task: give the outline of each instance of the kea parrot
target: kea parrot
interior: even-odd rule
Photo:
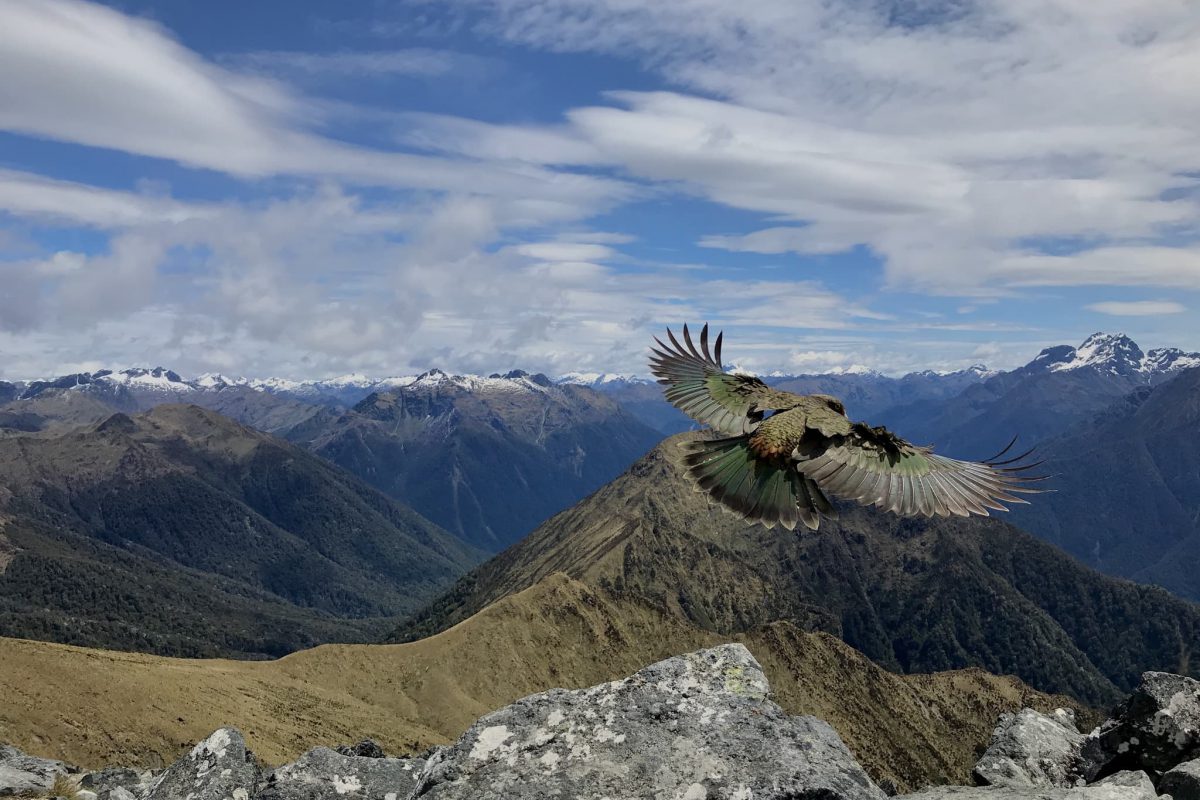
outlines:
[[[913,445],[886,429],[848,420],[843,403],[828,394],[801,395],[772,388],[756,377],[725,372],[721,363],[721,332],[710,352],[707,323],[696,345],[685,324],[682,344],[668,328],[669,347],[656,337],[650,366],[669,402],[700,423],[708,426],[721,437],[690,442],[683,466],[699,491],[704,491],[729,510],[771,528],[778,524],[792,531],[800,523],[816,531],[822,516],[833,519],[838,515],[828,496],[846,499],[904,516],[988,515],[989,510],[1008,511],[1000,502],[1027,503],[1016,495],[1042,492],[1032,485],[1046,478],[1027,475],[1039,463],[1027,461],[1032,451],[1000,461],[1016,440],[993,458],[980,462],[958,460],[935,454],[930,447]]]

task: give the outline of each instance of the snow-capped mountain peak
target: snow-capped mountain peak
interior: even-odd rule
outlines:
[[[554,379],[554,383],[586,386],[594,388],[604,386],[630,384],[641,384],[652,383],[651,379],[639,376],[614,373],[582,372],[568,372]]]
[[[1073,370],[1089,367],[1113,374],[1128,374],[1140,371],[1145,355],[1139,346],[1130,338],[1122,333],[1111,334],[1103,333],[1094,333],[1075,349],[1071,357],[1052,366],[1053,371]]]
[[[235,386],[244,386],[252,384],[249,380],[243,377],[232,377],[219,373],[204,373],[192,381],[195,386],[202,389],[214,389]]]
[[[107,370],[102,370],[92,375],[93,379],[107,381],[114,384],[146,390],[176,392],[187,392],[195,390],[196,386],[185,380],[176,372],[161,367],[149,368],[129,368],[114,372]]]
[[[337,387],[367,387],[372,385],[376,382],[367,376],[360,373],[350,373],[323,381],[321,382],[327,385]]]
[[[1176,348],[1157,348],[1147,352],[1143,362],[1145,370],[1156,372],[1167,372],[1195,367],[1200,367],[1200,353],[1189,353]]]
[[[1085,339],[1079,347],[1059,346],[1045,349],[1029,366],[1040,366],[1056,372],[1089,368],[1106,374],[1131,376],[1136,375],[1150,376],[1200,365],[1200,354],[1185,352],[1176,348],[1161,348],[1145,352],[1129,337],[1122,333],[1095,333]]]

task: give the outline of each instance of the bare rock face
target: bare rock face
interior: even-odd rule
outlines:
[[[116,767],[113,767],[85,774],[80,783],[81,789],[94,793],[97,800],[128,800],[145,795],[154,784],[157,775],[153,772]]]
[[[196,745],[190,753],[176,762],[160,776],[146,796],[145,800],[249,800],[254,796],[259,780],[259,772],[241,734],[233,728],[221,728]]]
[[[1051,717],[1027,708],[1015,714],[1003,714],[993,732],[990,745],[973,770],[976,781],[984,785],[1018,787],[1068,787],[1074,783],[1073,771],[1085,738],[1075,727],[1072,717],[1063,709]]]
[[[308,752],[292,763],[278,768],[269,774],[261,791],[256,797],[260,800],[324,800],[328,798],[344,798],[348,800],[403,800],[409,796],[425,764],[421,759],[404,759],[370,755],[362,756],[344,754],[328,748],[318,747]],[[363,748],[369,753],[379,749],[376,744],[375,749]]]
[[[882,800],[884,793],[873,784],[828,724],[813,717],[789,717],[768,697],[769,687],[759,665],[745,647],[736,643],[660,661],[626,679],[577,691],[554,690],[530,696],[480,719],[455,744],[433,755],[412,797],[439,800],[538,800],[545,798],[676,798],[680,800],[763,800],[810,797],[825,800]]]
[[[351,756],[369,758],[384,758],[385,754],[382,748],[378,743],[371,739],[365,739],[353,745],[345,745],[334,748],[338,753],[347,756]]]
[[[1086,781],[1121,770],[1143,770],[1157,776],[1184,762],[1200,757],[1200,682],[1183,676],[1159,672],[1145,672],[1137,689],[1113,712],[1111,718],[1089,735],[1083,745],[1079,765],[1079,772]]]
[[[927,789],[917,793],[896,798],[896,800],[1159,800],[1149,776],[1142,772],[1120,772],[1093,784],[1071,788],[1000,786],[971,787],[947,786]]]
[[[1164,773],[1158,783],[1157,789],[1163,794],[1168,794],[1175,800],[1200,800],[1200,759],[1183,763]]]
[[[18,749],[7,745],[0,745],[0,797],[16,795],[40,794],[51,788],[58,775],[66,775],[74,769],[61,761],[30,756]]]

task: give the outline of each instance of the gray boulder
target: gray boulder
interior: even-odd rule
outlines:
[[[80,787],[95,794],[98,800],[127,800],[132,797],[139,797],[147,793],[155,781],[156,776],[155,772],[116,767],[112,767],[86,774],[81,778]]]
[[[1148,775],[1143,772],[1119,772],[1094,784],[1072,788],[999,786],[970,787],[950,786],[929,788],[916,793],[895,798],[893,800],[1167,800],[1156,795],[1155,788]]]
[[[327,798],[345,798],[349,800],[403,800],[409,796],[425,764],[423,760],[345,755],[329,748],[319,747],[308,752],[292,763],[278,768],[269,774],[258,796],[259,800],[323,800]]]
[[[50,788],[59,775],[65,775],[76,770],[61,761],[31,756],[12,746],[0,745],[0,796],[43,793]]]
[[[1085,737],[1074,728],[1073,716],[1065,713],[1048,716],[1027,707],[1016,714],[1003,714],[993,733],[989,747],[974,767],[973,774],[978,783],[995,786],[1066,787],[1074,783],[1072,772]]]
[[[1158,672],[1143,673],[1140,684],[1128,698],[1114,710],[1112,717],[1087,737],[1081,749],[1079,772],[1089,782],[1098,776],[1122,770],[1144,770],[1158,776],[1179,764],[1200,757],[1200,682],[1184,676]]]
[[[1169,770],[1163,774],[1158,783],[1158,789],[1161,793],[1169,794],[1176,800],[1200,800],[1200,759],[1183,763]]]
[[[1157,797],[1157,791],[1149,775],[1142,771],[1122,771],[1113,774],[1083,789],[1108,789],[1123,790],[1127,792],[1126,796],[1134,800],[1145,798],[1152,800]]]
[[[157,779],[146,796],[146,800],[247,800],[254,796],[260,774],[240,732],[232,728],[221,728],[196,745],[188,755],[178,760]]]
[[[736,643],[660,661],[626,679],[578,691],[555,690],[530,696],[480,719],[457,742],[433,755],[412,797],[433,800],[544,800],[551,798],[657,798],[679,800],[765,800],[788,798],[822,798],[826,800],[882,800],[884,793],[872,783],[833,730],[823,721],[810,717],[789,717],[768,698],[769,687],[759,664],[744,646]]]

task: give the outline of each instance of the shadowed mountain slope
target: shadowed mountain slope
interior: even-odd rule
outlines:
[[[1015,522],[1101,571],[1161,585],[1187,598],[1200,599],[1200,573],[1194,567],[1200,560],[1200,369],[1189,369],[1171,381],[1132,393],[1089,421],[1076,425],[1064,436],[1046,442],[1040,450],[1047,470],[1055,474],[1055,493],[1016,513]]]
[[[872,775],[904,789],[931,782],[964,781],[998,714],[1028,705],[1047,710],[1068,701],[1035,693],[1018,681],[973,670],[901,677],[881,669],[838,640],[780,623],[733,638],[700,630],[675,616],[553,574],[527,590],[508,597],[452,629],[423,641],[402,645],[326,645],[272,662],[190,661],[0,639],[0,693],[11,700],[0,706],[0,738],[25,749],[81,763],[169,763],[195,740],[218,726],[232,725],[252,735],[258,755],[278,764],[311,747],[374,737],[391,752],[410,752],[457,737],[476,717],[530,693],[557,687],[577,688],[619,678],[661,658],[731,640],[744,641],[763,666],[780,703],[788,712],[814,714],[831,722]]]
[[[908,520],[857,507],[842,509],[842,520],[801,535],[750,526],[696,494],[676,466],[688,433],[667,440],[625,474],[462,579],[450,592],[396,632],[399,638],[421,637],[453,624],[476,611],[555,572],[644,601],[703,628],[728,634],[785,619],[802,629],[830,631],[890,670],[918,672],[976,666],[995,673],[1016,675],[1039,689],[1070,694],[1094,705],[1112,701],[1149,669],[1196,673],[1188,655],[1200,644],[1200,608],[1161,590],[1099,575],[1043,542],[995,519]]]
[[[97,425],[63,433],[0,437],[0,529],[8,555],[0,575],[0,621],[6,634],[60,638],[81,643],[185,654],[277,654],[340,636],[333,617],[363,620],[411,612],[478,560],[479,553],[423,518],[303,450],[194,406],[164,405],[133,417],[117,413]],[[347,624],[344,638],[358,638],[374,626]]]
[[[551,515],[571,505],[617,475],[662,438],[660,434],[641,424],[613,401],[588,388],[573,385],[555,386],[543,377],[517,373],[487,378],[447,375],[434,370],[391,392],[373,394],[342,416],[299,426],[287,435],[475,545],[494,552],[512,543]]]

